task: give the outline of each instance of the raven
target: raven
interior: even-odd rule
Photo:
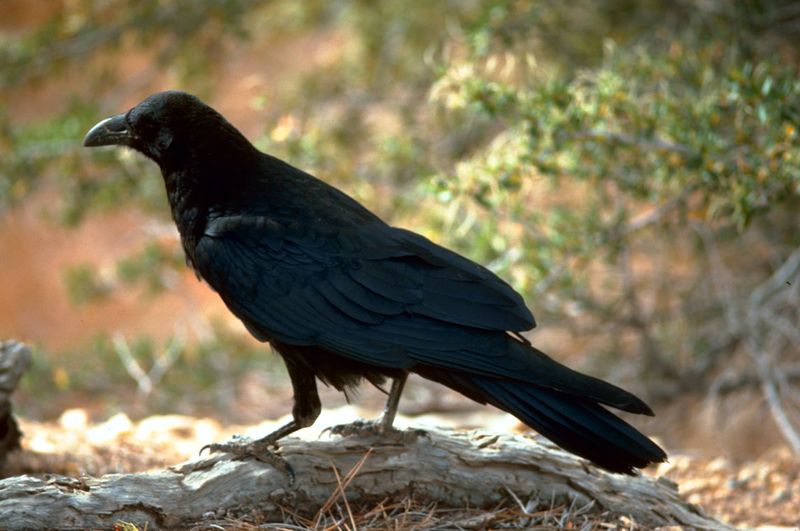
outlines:
[[[194,96],[177,90],[153,94],[130,110],[99,122],[85,135],[84,146],[120,145],[135,149],[160,165],[173,218],[177,225],[187,262],[218,294],[254,337],[270,344],[283,358],[294,390],[293,420],[260,440],[208,445],[211,450],[258,458],[291,470],[287,463],[271,451],[279,439],[316,421],[321,408],[316,379],[343,392],[366,380],[378,386],[393,378],[384,416],[373,428],[382,433],[390,432],[406,376],[412,372],[449,387],[482,404],[490,404],[513,415],[561,447],[611,472],[634,474],[636,469],[666,460],[665,451],[603,406],[653,416],[651,409],[635,395],[606,382],[564,367],[531,345],[521,332],[534,328],[535,320],[519,294],[491,271],[413,232],[390,226],[347,194],[271,155],[259,151],[219,113]]]

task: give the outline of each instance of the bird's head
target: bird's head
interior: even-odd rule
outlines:
[[[218,154],[225,142],[250,147],[249,142],[222,116],[195,96],[181,91],[166,91],[153,94],[126,112],[109,117],[96,124],[87,134],[84,140],[84,146],[91,147],[111,145],[127,146],[142,153],[160,165],[162,170],[181,162],[190,154],[196,155],[207,152],[210,147]]]

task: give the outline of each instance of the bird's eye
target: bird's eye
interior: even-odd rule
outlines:
[[[167,127],[161,127],[157,130],[154,141],[156,147],[158,151],[162,153],[168,149],[172,142],[173,138],[173,134]]]
[[[173,138],[173,134],[169,127],[148,118],[145,114],[136,119],[136,124],[134,128],[137,136],[143,140],[158,153],[163,153],[172,144]]]

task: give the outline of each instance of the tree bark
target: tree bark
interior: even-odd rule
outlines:
[[[19,448],[21,435],[16,421],[12,413],[11,395],[17,387],[22,376],[31,365],[31,355],[30,348],[19,342],[11,340],[7,341],[0,341],[0,467],[2,467],[8,453]]]
[[[156,472],[77,478],[56,476],[45,479],[28,476],[11,477],[0,482],[0,520],[4,529],[42,528],[63,529],[108,528],[123,520],[144,529],[174,528],[209,525],[224,518],[258,512],[268,521],[284,521],[284,511],[313,516],[343,486],[349,505],[412,496],[419,501],[435,501],[442,507],[490,507],[510,498],[510,491],[522,499],[538,498],[545,504],[574,501],[583,504],[594,500],[599,509],[630,517],[635,522],[646,527],[672,525],[703,529],[728,529],[679,496],[674,483],[642,476],[632,477],[605,473],[547,443],[524,436],[447,432],[405,433],[394,439],[358,436],[308,442],[293,438],[282,441],[282,452],[296,472],[296,482],[291,486],[286,474],[256,460],[231,460],[226,454],[202,457]]]

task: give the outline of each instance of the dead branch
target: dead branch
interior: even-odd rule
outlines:
[[[30,348],[16,341],[0,341],[0,466],[4,463],[7,453],[19,447],[21,434],[12,413],[11,395],[17,387],[22,376],[31,365],[31,353]]]
[[[12,393],[17,387],[22,376],[30,366],[31,362],[31,352],[29,347],[17,341],[10,340],[8,341],[0,341],[0,401],[5,401],[9,400]]]
[[[708,394],[714,399],[746,389],[762,386],[762,379],[756,374],[748,373],[731,375],[719,378],[714,382]],[[781,370],[780,377],[788,383],[794,383],[800,381],[800,365],[795,364],[784,366]]]
[[[182,334],[176,334],[162,352],[157,355],[150,369],[146,372],[136,359],[122,334],[116,333],[113,337],[112,342],[114,349],[127,372],[136,383],[139,395],[145,398],[149,395],[177,360],[184,345]]]
[[[785,409],[779,389],[779,378],[776,373],[780,369],[776,367],[779,353],[786,349],[788,343],[793,342],[789,348],[796,352],[800,349],[800,336],[791,324],[787,332],[783,317],[768,309],[772,300],[789,298],[786,295],[792,292],[791,281],[796,281],[800,273],[800,248],[797,248],[769,278],[755,289],[749,297],[747,312],[749,325],[752,331],[746,343],[751,357],[754,361],[764,394],[773,418],[784,438],[796,454],[800,455],[800,436]]]
[[[729,335],[734,335],[743,331],[743,344],[750,359],[773,420],[787,443],[796,454],[800,454],[800,435],[784,405],[784,395],[791,394],[789,379],[784,373],[786,369],[781,366],[780,359],[783,352],[800,352],[800,336],[794,324],[800,311],[800,298],[798,294],[797,281],[800,276],[800,248],[795,249],[783,262],[770,277],[753,289],[743,303],[737,304],[734,294],[734,282],[732,276],[724,264],[717,248],[713,235],[706,225],[694,222],[693,227],[703,242],[713,274],[712,281],[719,297],[725,304],[725,319]]]
[[[393,440],[368,437],[352,437],[308,442],[292,438],[284,441],[282,451],[297,473],[296,483],[290,486],[286,474],[258,461],[234,461],[223,455],[200,458],[157,472],[76,478],[57,476],[44,479],[24,475],[0,481],[0,519],[5,529],[39,528],[66,529],[109,527],[122,520],[150,529],[210,526],[227,518],[257,513],[266,521],[285,521],[285,514],[313,516],[332,499],[345,500],[351,505],[407,498],[453,507],[491,507],[504,500],[536,498],[549,507],[559,502],[584,506],[592,502],[600,510],[628,517],[644,527],[671,525],[703,529],[729,529],[679,497],[674,483],[642,476],[630,477],[600,472],[587,463],[544,442],[520,435],[494,435],[483,433],[407,432]]]

